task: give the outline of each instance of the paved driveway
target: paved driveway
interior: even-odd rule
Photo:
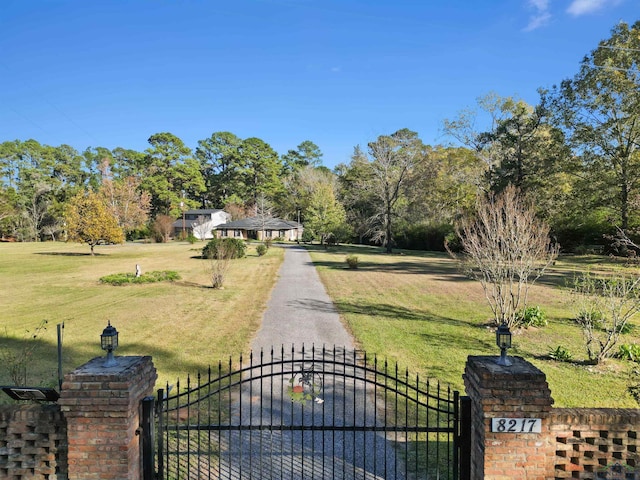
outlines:
[[[324,345],[328,348],[338,347],[353,350],[354,346],[352,339],[343,326],[336,309],[326,292],[306,249],[298,246],[285,246],[285,258],[279,273],[279,279],[275,287],[263,317],[262,326],[252,344],[253,351],[258,353],[262,347],[267,351],[272,347],[278,348],[283,345],[287,351],[293,344],[297,349],[304,346],[310,349],[313,343],[319,349]]]

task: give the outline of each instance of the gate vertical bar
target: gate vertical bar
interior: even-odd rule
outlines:
[[[373,451],[375,452],[374,457],[374,477],[377,477],[378,472],[377,451],[378,453],[377,445],[377,441],[378,411],[377,404],[378,392],[377,394],[378,386],[378,364],[377,355],[374,355],[374,416],[374,420],[373,424],[374,428],[373,439]]]
[[[454,397],[454,420],[453,449],[453,472],[454,480],[457,480],[459,477],[459,452],[458,448],[459,426],[459,419],[460,411],[459,404],[460,400],[458,391],[453,391]]]
[[[154,440],[155,431],[154,430],[153,412],[154,404],[154,398],[151,396],[143,398],[142,403],[141,427],[142,435],[141,443],[142,451],[142,460],[143,480],[153,480],[155,476]]]
[[[315,397],[311,403],[311,422],[312,428],[311,433],[312,437],[311,441],[312,449],[312,454],[311,458],[312,462],[311,464],[312,480],[315,479],[315,436],[316,438],[315,430],[313,430],[313,425],[315,425]],[[314,373],[315,349],[315,344],[312,344],[312,365],[311,369],[312,395],[315,395],[314,376],[313,378]]]
[[[248,421],[249,428],[253,426],[253,351],[251,351],[250,354],[249,382],[249,423]],[[249,455],[249,479],[253,478],[252,477],[253,471],[253,450],[252,435],[253,429],[251,428],[249,430],[248,457]]]
[[[405,395],[404,393],[405,403],[404,407],[405,413],[404,425],[405,431],[405,454],[404,463],[405,465],[404,472],[405,476],[409,470],[409,432],[408,428],[409,424],[409,407],[408,403],[409,397],[409,376],[408,367],[406,367],[405,370],[404,382],[405,386]]]
[[[460,396],[460,417],[458,429],[459,435],[456,442],[460,465],[459,466],[459,480],[470,480],[471,476],[471,399],[467,396]]]
[[[419,416],[420,412],[419,389],[419,376],[420,375],[416,374],[415,385],[415,425],[417,428],[420,424]],[[419,470],[419,434],[417,431],[415,434],[415,444],[414,448],[415,460],[415,468],[416,476],[418,476]]]
[[[164,434],[163,421],[164,399],[164,389],[157,389],[157,396],[156,413],[158,417],[157,437],[158,445],[158,462],[157,471],[159,479],[163,479],[164,475]]]
[[[242,427],[243,423],[242,412],[242,379],[243,359],[243,355],[240,353],[239,378],[238,382],[239,388],[239,428],[238,433],[239,455],[238,459],[239,469],[239,475],[242,479],[243,453],[243,432]]]

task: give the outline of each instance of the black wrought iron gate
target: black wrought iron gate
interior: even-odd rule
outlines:
[[[188,378],[186,384],[159,390],[155,410],[155,460],[146,459],[146,464],[155,464],[154,477],[162,479],[421,479],[432,478],[454,480],[466,477],[464,464],[460,473],[460,459],[469,457],[462,449],[459,393],[419,378],[362,352],[333,349],[281,350],[252,355],[235,364],[231,361],[194,378]]]

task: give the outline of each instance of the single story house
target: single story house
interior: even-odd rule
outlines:
[[[265,218],[257,216],[229,222],[216,226],[216,228],[218,238],[229,237],[239,238],[246,240],[251,239],[260,240],[281,238],[287,241],[296,241],[302,238],[303,225],[298,222],[269,217]]]
[[[199,240],[212,239],[214,236],[213,232],[218,225],[223,224],[231,220],[230,214],[220,209],[196,209],[185,211],[182,218],[180,218],[173,223],[174,236],[178,237],[184,234],[187,235],[191,233]]]

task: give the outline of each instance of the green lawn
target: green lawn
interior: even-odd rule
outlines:
[[[0,303],[3,315],[0,321],[0,348],[19,353],[25,345],[36,345],[28,370],[31,385],[56,385],[56,324],[64,322],[64,372],[68,372],[93,357],[105,354],[99,348],[99,336],[109,319],[120,333],[120,347],[116,355],[152,355],[160,376],[159,386],[223,360],[247,351],[259,323],[283,257],[283,249],[271,248],[265,257],[258,257],[252,246],[246,258],[233,261],[224,290],[210,289],[207,262],[198,257],[203,243],[135,244],[96,247],[98,255],[92,258],[86,245],[47,243],[0,243]],[[497,355],[493,330],[489,327],[490,312],[479,284],[460,275],[453,261],[443,254],[416,252],[388,255],[370,247],[341,247],[328,250],[310,246],[313,259],[346,324],[362,348],[399,363],[400,367],[445,382],[463,391],[462,375],[467,355]],[[572,315],[564,285],[576,272],[586,269],[611,270],[625,268],[600,257],[562,257],[550,272],[532,288],[529,304],[542,306],[550,322],[545,328],[516,331],[514,335],[514,349],[509,353],[525,357],[546,373],[557,406],[608,407],[636,407],[635,402],[626,392],[629,363],[616,360],[597,366],[586,366],[581,332],[570,320]],[[135,271],[135,264],[140,264],[144,273],[156,270],[174,270],[182,277],[175,283],[155,283],[115,287],[98,283],[101,276]],[[562,344],[574,354],[575,363],[558,363],[547,358],[548,351]],[[48,320],[47,329],[35,340],[27,339],[43,318]],[[344,259],[351,252],[359,256],[359,269],[349,270]],[[636,332],[625,336],[624,343],[640,343]],[[0,367],[0,384],[10,383],[6,369]]]
[[[322,280],[342,315],[345,322],[361,348],[399,363],[401,367],[450,384],[464,392],[462,376],[467,355],[498,355],[494,332],[489,323],[491,313],[480,284],[461,275],[455,263],[445,254],[404,251],[390,255],[383,254],[379,249],[368,247],[333,247],[328,250],[315,246],[309,248]],[[598,366],[585,365],[586,355],[580,329],[571,321],[572,313],[565,284],[573,278],[574,274],[587,268],[607,271],[625,267],[600,257],[562,257],[551,270],[532,287],[528,304],[541,306],[549,321],[548,327],[524,329],[514,332],[513,347],[509,354],[522,356],[540,368],[546,375],[557,407],[638,407],[627,391],[627,373],[632,363],[612,359]],[[547,353],[561,344],[573,354],[574,363],[559,363],[548,358]],[[348,269],[345,260],[349,253],[359,257],[359,269]],[[623,336],[624,343],[640,343],[637,333]]]
[[[18,354],[25,345],[37,345],[29,365],[29,383],[40,385],[57,385],[56,324],[64,322],[64,371],[68,372],[91,358],[105,354],[100,350],[100,336],[109,319],[119,332],[120,347],[115,355],[152,355],[160,377],[159,386],[166,382],[175,383],[176,377],[186,380],[186,375],[248,350],[251,338],[257,329],[283,257],[283,249],[271,248],[265,257],[258,257],[253,247],[249,248],[247,257],[232,261],[224,289],[213,290],[208,277],[209,261],[198,258],[204,243],[128,244],[96,247],[97,256],[91,257],[87,246],[48,242],[44,243],[0,243],[0,304],[3,308],[0,323],[0,346]],[[181,277],[180,281],[120,286],[112,286],[99,283],[99,277],[116,273],[134,273],[136,264],[140,263],[143,273],[158,270],[175,270]],[[42,320],[48,320],[47,329],[34,342],[25,331],[33,332]],[[0,384],[10,383],[6,369],[0,367]]]

